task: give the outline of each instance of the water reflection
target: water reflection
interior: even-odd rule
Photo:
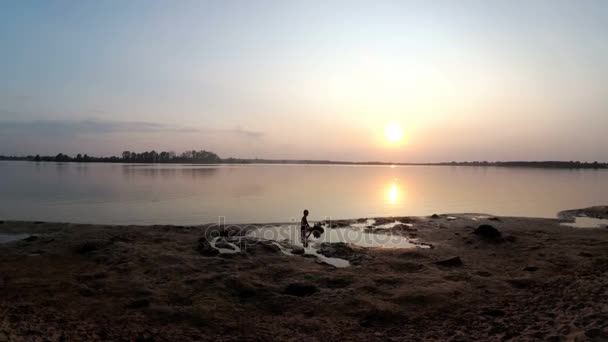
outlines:
[[[191,165],[75,164],[12,162],[0,161],[0,219],[52,221],[86,223],[151,224],[195,224],[217,222],[218,216],[224,216],[229,223],[274,222],[287,222],[294,216],[298,222],[303,208],[311,209],[311,220],[323,220],[327,215],[335,219],[365,217],[429,215],[435,213],[482,212],[501,215],[555,217],[556,213],[567,208],[581,208],[608,202],[608,170],[557,170],[514,168],[492,168],[415,166],[410,167],[301,165],[229,165],[213,166]]]
[[[398,189],[396,184],[392,184],[388,193],[388,196],[389,202],[394,203],[397,201],[398,197]]]
[[[393,181],[389,186],[386,191],[386,198],[388,203],[390,204],[394,204],[398,203],[401,193],[400,195],[400,190],[399,186],[396,181]]]

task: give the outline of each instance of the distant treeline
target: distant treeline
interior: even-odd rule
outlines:
[[[0,156],[0,160],[17,160],[41,162],[98,162],[121,163],[191,163],[212,164],[222,162],[221,158],[215,153],[206,151],[197,151],[193,150],[184,152],[178,155],[174,152],[164,152],[149,151],[139,153],[128,151],[124,151],[120,157],[116,156],[106,157],[97,157],[86,155],[78,154],[74,157],[66,154],[60,153],[54,156],[42,156],[38,155],[34,156]]]
[[[425,165],[448,166],[463,166],[522,167],[576,169],[608,169],[608,163],[571,161],[517,161],[495,162],[480,161],[466,162],[424,163],[397,163],[375,162],[353,162],[322,160],[297,160],[257,159],[221,158],[215,153],[203,150],[199,151],[194,150],[181,153],[148,151],[140,153],[125,151],[120,156],[102,157],[95,157],[78,154],[74,157],[61,153],[54,156],[0,156],[0,160],[14,160],[44,162],[83,162],[136,163],[168,163],[229,164],[326,164],[349,165]]]
[[[477,161],[472,162],[461,162],[439,163],[434,165],[470,166],[483,166],[506,167],[524,167],[547,168],[584,168],[591,169],[608,168],[608,163],[593,162],[567,161],[513,161],[497,162]]]

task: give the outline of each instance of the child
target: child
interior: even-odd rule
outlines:
[[[303,211],[303,216],[301,220],[301,239],[302,243],[305,248],[308,247],[307,235],[307,231],[311,228],[307,220],[307,217],[309,213],[308,209]]]

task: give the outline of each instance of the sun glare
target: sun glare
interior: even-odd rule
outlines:
[[[403,135],[403,132],[400,126],[396,124],[390,124],[386,126],[385,131],[385,135],[388,140],[392,142],[396,142],[400,141]]]

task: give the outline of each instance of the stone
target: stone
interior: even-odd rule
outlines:
[[[534,272],[538,270],[539,268],[535,266],[528,266],[523,269],[523,270],[529,272]]]
[[[458,267],[463,265],[463,263],[459,256],[455,256],[446,259],[440,260],[435,262],[435,264],[442,266],[449,267]]]
[[[294,247],[291,251],[292,254],[297,255],[303,255],[305,252],[304,248],[299,246],[294,246]]]
[[[491,225],[486,224],[482,224],[484,225],[480,225],[476,230],[475,228],[474,234],[483,237],[481,238],[492,239],[496,239],[501,237],[501,232],[497,229]]]

